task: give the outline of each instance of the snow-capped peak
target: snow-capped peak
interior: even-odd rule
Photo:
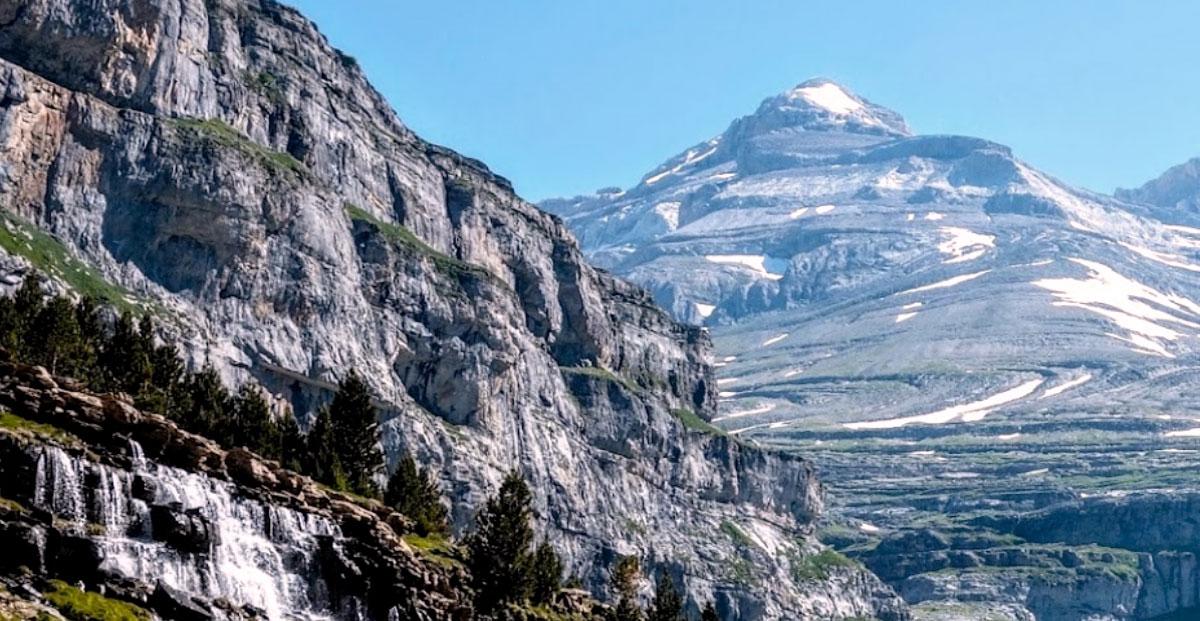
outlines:
[[[752,118],[765,129],[793,126],[813,130],[829,130],[901,136],[912,135],[902,117],[894,111],[874,104],[854,94],[850,89],[830,80],[819,78],[804,82],[781,94],[765,100]]]
[[[863,104],[858,100],[850,95],[838,84],[831,82],[821,82],[815,83],[807,82],[796,87],[787,93],[787,97],[792,100],[802,99],[813,105],[823,108],[835,114],[849,114],[863,109]]]

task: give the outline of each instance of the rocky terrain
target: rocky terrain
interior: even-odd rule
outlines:
[[[1146,186],[1111,197],[1070,187],[1017,158],[1008,147],[973,137],[914,135],[899,115],[826,80],[812,80],[764,101],[754,113],[733,122],[726,131],[669,159],[630,189],[544,202],[543,207],[564,217],[596,263],[647,287],[679,319],[709,327],[715,343],[720,404],[713,422],[738,437],[812,457],[830,491],[830,517],[820,535],[863,562],[900,591],[920,619],[1131,619],[1195,613],[1192,550],[1178,539],[1138,541],[1072,515],[1120,510],[1129,525],[1181,533],[1196,515],[1161,501],[1196,491],[1197,338],[1200,334],[1200,230],[1190,225],[1198,188],[1194,163],[1179,166]],[[1053,537],[1013,526],[1044,511],[1058,516],[1063,527]]]
[[[508,469],[519,468],[535,490],[540,526],[593,593],[603,594],[608,563],[621,554],[636,554],[686,587],[692,608],[713,598],[725,618],[905,618],[904,606],[890,589],[858,564],[824,551],[813,535],[824,501],[811,462],[737,441],[710,427],[717,395],[707,331],[672,321],[644,291],[588,266],[565,225],[515,196],[509,184],[481,164],[415,137],[367,82],[353,59],[330,47],[314,26],[293,10],[269,0],[0,0],[0,233],[5,283],[31,268],[47,272],[58,287],[159,317],[196,365],[213,364],[229,381],[259,381],[303,417],[326,399],[337,374],[353,367],[370,381],[386,411],[384,443],[390,459],[406,450],[438,472],[460,528]],[[221,594],[234,605],[261,604],[267,585]],[[200,596],[187,573],[167,574],[167,586]],[[278,602],[283,617],[317,604],[311,600]]]
[[[6,410],[0,423],[0,517],[5,571],[54,577],[146,606],[165,619],[251,618],[325,618],[331,610],[338,618],[470,619],[471,605],[463,568],[456,560],[426,555],[401,537],[414,531],[409,520],[381,505],[329,490],[240,448],[226,452],[207,439],[187,433],[159,415],[140,412],[118,397],[80,393],[65,380],[52,378],[44,369],[0,361],[0,406]]]

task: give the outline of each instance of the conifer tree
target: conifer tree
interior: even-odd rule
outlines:
[[[225,446],[229,446],[231,440],[226,422],[230,415],[232,408],[231,398],[218,373],[209,365],[188,378],[184,392],[185,396],[177,411],[178,423],[186,429],[207,437]]]
[[[169,412],[176,408],[181,399],[187,374],[177,349],[173,344],[164,344],[153,348],[150,358],[151,374],[149,384],[143,391],[138,403],[146,409],[159,412]]]
[[[26,359],[35,364],[43,366],[52,374],[75,375],[75,364],[81,344],[81,336],[73,306],[65,297],[55,296],[41,306],[24,337],[27,351]]]
[[[375,496],[378,492],[373,478],[383,469],[383,458],[379,443],[379,430],[378,413],[372,402],[370,391],[366,384],[355,371],[351,370],[340,383],[338,390],[328,409],[332,427],[333,449],[351,491],[366,496]]]
[[[418,467],[410,455],[406,453],[400,459],[394,472],[389,478],[384,496],[384,502],[415,522],[418,532],[423,535],[446,535],[449,531],[446,508],[441,502],[441,494],[436,482],[427,470]]]
[[[21,343],[20,336],[21,322],[16,310],[13,298],[7,296],[0,299],[0,345],[11,354],[17,356],[21,354],[19,347]]]
[[[44,303],[44,295],[42,289],[43,278],[36,272],[31,272],[25,276],[22,283],[13,296],[13,303],[18,325],[16,329],[19,334],[25,333],[28,327],[40,311]]]
[[[228,435],[230,439],[230,446],[243,446],[267,457],[273,457],[279,453],[279,442],[278,431],[271,413],[269,404],[258,387],[246,383],[241,388],[235,400],[228,426]]]
[[[127,312],[121,314],[113,327],[113,331],[102,353],[102,361],[111,389],[122,391],[134,396],[142,395],[149,381],[151,374],[149,352],[143,349],[143,340],[134,324],[132,315]]]
[[[534,536],[531,525],[532,513],[532,495],[527,485],[515,470],[506,476],[497,494],[489,499],[476,516],[475,530],[467,539],[469,565],[476,596],[476,606],[482,612],[487,613],[496,610],[505,604],[523,600],[528,595],[531,557],[529,550]]]
[[[683,614],[683,602],[681,594],[676,588],[673,580],[669,574],[664,571],[660,575],[656,588],[654,601],[647,617],[647,621],[685,621]]]
[[[100,353],[104,345],[106,337],[97,305],[94,299],[90,297],[83,297],[75,305],[74,310],[75,320],[79,328],[81,340],[77,354],[79,358],[78,362],[77,379],[94,386],[100,379],[98,368]]]
[[[637,602],[638,581],[640,577],[640,569],[638,559],[632,556],[624,556],[619,559],[612,569],[610,579],[610,586],[618,600],[616,606],[612,609],[611,614],[613,621],[642,621],[643,614]]]
[[[709,601],[703,610],[701,616],[700,621],[720,621],[720,618],[712,601]]]
[[[279,432],[279,453],[277,458],[284,467],[297,472],[303,472],[306,449],[305,439],[301,431],[294,415],[291,411],[286,411],[278,424]]]
[[[329,408],[321,407],[307,434],[307,453],[305,463],[305,473],[322,483],[342,491],[349,491],[345,473],[334,448],[335,436]]]
[[[548,541],[544,540],[535,550],[531,559],[530,594],[530,601],[535,604],[548,604],[561,587],[563,570],[563,564],[557,553]]]

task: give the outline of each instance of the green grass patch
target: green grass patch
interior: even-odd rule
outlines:
[[[113,305],[124,311],[134,310],[131,293],[106,280],[94,268],[75,258],[64,244],[32,224],[11,214],[3,213],[0,217],[0,248],[10,254],[24,257],[37,269],[62,282],[82,296],[94,298]]]
[[[71,621],[151,621],[151,614],[138,606],[106,597],[96,593],[83,591],[60,580],[51,580],[49,589],[44,593],[45,599]]]
[[[77,446],[82,444],[79,438],[68,432],[52,425],[31,421],[6,411],[0,411],[0,429],[29,434],[50,439],[65,445]]]
[[[729,575],[731,580],[736,584],[746,587],[752,588],[757,586],[758,582],[758,578],[754,569],[753,563],[745,558],[737,557],[730,562],[729,569]]]
[[[277,151],[256,143],[220,119],[176,118],[171,121],[177,130],[194,138],[205,141],[223,148],[235,149],[257,161],[270,170],[277,173],[289,173],[303,176],[309,172],[304,164],[288,153]]]
[[[580,366],[578,367],[560,367],[560,371],[565,374],[586,376],[603,381],[611,382],[621,385],[629,391],[635,393],[640,392],[640,389],[632,382],[626,378],[617,375],[611,371],[602,367],[590,366],[586,367]]]
[[[284,93],[277,77],[272,73],[265,71],[254,72],[246,71],[244,75],[244,80],[248,87],[264,96],[274,104],[278,105],[284,102]]]
[[[390,243],[410,250],[428,257],[438,269],[454,276],[466,273],[486,277],[492,275],[481,267],[465,262],[440,252],[430,246],[405,227],[394,223],[383,221],[356,205],[347,203],[344,207],[347,214],[352,220],[363,222],[371,226]]]
[[[22,504],[14,500],[2,497],[0,497],[0,512],[17,513],[27,513],[28,511]]]
[[[749,548],[757,546],[752,538],[747,535],[737,524],[729,520],[723,520],[720,526],[721,532],[725,534],[738,546],[744,548]]]
[[[411,546],[424,558],[444,567],[453,568],[462,567],[462,551],[451,542],[443,537],[437,536],[423,536],[411,533],[401,536],[403,540]]]
[[[790,570],[793,578],[797,583],[825,581],[837,570],[854,568],[860,566],[857,562],[832,549],[827,549],[818,553],[801,557],[797,556],[790,559]]]
[[[684,408],[670,410],[674,416],[679,419],[683,426],[689,430],[706,434],[723,436],[727,434],[723,430],[713,425],[702,418],[690,409]]]

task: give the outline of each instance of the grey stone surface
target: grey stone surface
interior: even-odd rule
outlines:
[[[820,549],[811,533],[824,501],[810,463],[712,434],[686,430],[681,418],[711,419],[716,399],[707,332],[672,321],[642,290],[588,266],[563,223],[515,196],[509,184],[476,162],[414,136],[366,81],[354,60],[331,48],[311,23],[285,5],[255,0],[8,0],[0,5],[0,206],[21,218],[6,227],[37,226],[128,294],[128,301],[154,310],[197,364],[212,363],[233,381],[255,378],[304,414],[322,401],[339,373],[353,367],[368,378],[387,408],[384,444],[391,459],[407,450],[439,472],[460,528],[505,472],[518,467],[536,490],[540,523],[591,589],[601,592],[606,564],[618,554],[638,554],[677,571],[696,602],[714,598],[729,618],[833,618],[875,614],[900,618],[905,614],[893,593],[863,569],[853,569],[830,581],[797,583],[790,575],[789,562]],[[744,530],[753,544],[722,534],[726,523]],[[24,265],[13,257],[6,282]]]

